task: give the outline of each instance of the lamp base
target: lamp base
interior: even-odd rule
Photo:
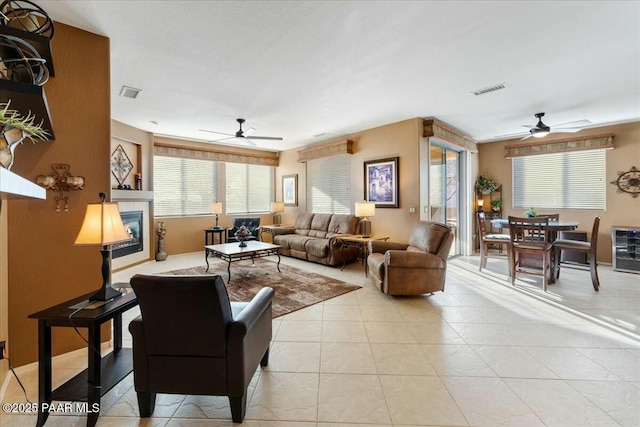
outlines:
[[[277,226],[281,225],[281,215],[279,214],[274,214],[273,219],[273,225]]]
[[[99,290],[89,297],[89,301],[110,301],[114,299],[122,296],[122,292],[119,291],[111,287],[111,285],[107,283],[107,284],[103,285]]]
[[[366,218],[362,218],[359,225],[360,229],[360,233],[363,237],[367,238],[371,236],[371,221]]]

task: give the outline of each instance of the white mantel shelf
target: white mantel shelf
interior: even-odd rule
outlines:
[[[3,198],[32,198],[46,200],[46,190],[34,183],[6,169],[0,167],[0,193]]]
[[[125,190],[111,189],[111,201],[153,201],[153,191],[129,190]]]

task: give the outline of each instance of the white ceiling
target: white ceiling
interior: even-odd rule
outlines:
[[[327,140],[374,127],[416,117],[436,117],[479,141],[496,140],[496,136],[528,131],[520,126],[535,123],[534,113],[547,112],[543,122],[550,125],[587,119],[594,125],[640,121],[640,2],[588,1],[234,1],[35,1],[55,20],[111,38],[111,76],[112,118],[149,132],[208,141],[220,136],[199,131],[203,128],[231,134],[237,130],[236,118],[245,118],[254,135],[283,137],[284,141],[256,141],[259,148],[281,150]],[[144,90],[136,100],[118,96],[123,84]],[[472,91],[505,82],[507,89],[475,97]]]

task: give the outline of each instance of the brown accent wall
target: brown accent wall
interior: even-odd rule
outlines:
[[[590,238],[591,230],[595,216],[600,215],[601,219],[598,241],[598,253],[597,257],[600,262],[611,263],[611,226],[631,226],[640,227],[640,197],[633,198],[628,194],[620,194],[616,192],[617,187],[609,182],[617,178],[617,171],[627,171],[633,166],[640,167],[640,122],[626,124],[587,129],[580,132],[580,137],[609,133],[615,133],[614,141],[615,149],[606,151],[606,172],[607,186],[606,211],[561,209],[545,210],[539,210],[540,213],[552,213],[559,212],[561,218],[580,221],[579,230],[587,231]],[[511,160],[503,158],[505,154],[504,145],[517,144],[519,140],[508,140],[497,142],[479,144],[479,174],[487,174],[498,180],[502,185],[503,207],[503,216],[524,214],[524,210],[517,210],[513,209],[512,186],[512,167]],[[565,139],[567,134],[551,135],[548,140]]]
[[[56,22],[56,35],[51,47],[57,76],[50,79],[45,88],[56,136],[56,141],[33,143],[28,142],[18,147],[13,171],[32,181],[38,174],[50,174],[52,163],[66,163],[71,165],[71,174],[85,176],[86,186],[85,190],[69,192],[69,212],[55,212],[54,194],[49,191],[46,200],[9,200],[7,227],[0,231],[8,236],[8,251],[0,255],[0,266],[5,258],[8,262],[8,327],[12,361],[15,367],[37,361],[37,321],[26,317],[32,313],[99,288],[101,281],[99,247],[74,247],[73,243],[81,225],[87,203],[96,202],[100,191],[109,192],[110,182],[109,160],[110,154],[110,65],[109,39],[68,26]],[[59,354],[86,346],[71,328],[53,328],[53,354]],[[105,331],[104,338],[111,336]]]

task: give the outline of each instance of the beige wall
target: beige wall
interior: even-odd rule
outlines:
[[[342,138],[352,140],[354,153],[351,157],[351,197],[353,204],[364,199],[364,161],[395,157],[399,157],[399,208],[377,208],[375,216],[370,218],[372,225],[372,233],[388,235],[394,241],[407,241],[412,225],[420,219],[417,212],[420,208],[420,168],[419,143],[422,131],[422,119],[415,118],[348,135]],[[307,211],[306,196],[305,164],[297,161],[300,148],[283,151],[280,157],[280,165],[277,172],[277,190],[278,200],[282,200],[281,175],[298,174],[298,208],[286,207],[282,218],[283,224],[293,224],[298,213]],[[409,207],[416,207],[416,213],[410,214]],[[427,178],[423,178],[424,185],[428,185]]]
[[[598,261],[611,263],[611,226],[640,226],[640,197],[633,198],[628,194],[617,194],[615,185],[609,183],[617,178],[617,171],[627,171],[633,166],[639,167],[640,163],[640,122],[589,129],[580,132],[580,136],[608,133],[615,133],[614,139],[615,149],[606,151],[606,170],[607,188],[606,211],[561,209],[545,210],[539,210],[540,213],[551,213],[559,212],[561,218],[580,221],[579,230],[587,231],[590,239],[591,230],[595,216],[601,215],[600,229],[598,235]],[[511,172],[512,172],[511,159],[504,159],[504,145],[518,143],[518,139],[491,143],[479,144],[479,174],[488,174],[502,184],[503,206],[503,217],[510,215],[522,215],[523,210],[513,210]],[[567,134],[560,134],[554,139],[553,135],[548,140],[566,138]]]
[[[8,321],[9,317],[8,304],[8,266],[7,247],[8,249],[7,217],[8,203],[0,198],[0,341],[7,341],[9,336]],[[8,372],[8,363],[5,361],[0,361],[0,390],[1,390]]]
[[[1,224],[0,234],[8,237],[8,251],[2,251],[0,264],[8,263],[8,336],[12,361],[15,367],[37,361],[37,321],[26,317],[32,313],[98,288],[101,283],[101,259],[98,247],[74,247],[73,243],[81,225],[87,203],[96,202],[100,191],[109,192],[110,122],[110,88],[109,39],[61,24],[56,22],[56,36],[52,43],[56,76],[51,78],[45,87],[56,137],[55,141],[24,144],[17,149],[15,162],[12,171],[30,180],[41,174],[50,174],[52,163],[66,163],[71,166],[70,173],[86,177],[85,190],[69,192],[69,212],[55,212],[54,194],[49,191],[46,200],[11,200],[2,202],[8,204],[6,228]],[[71,328],[53,328],[53,352],[57,354],[84,347],[84,343]],[[108,339],[110,335],[106,330],[104,336]]]

